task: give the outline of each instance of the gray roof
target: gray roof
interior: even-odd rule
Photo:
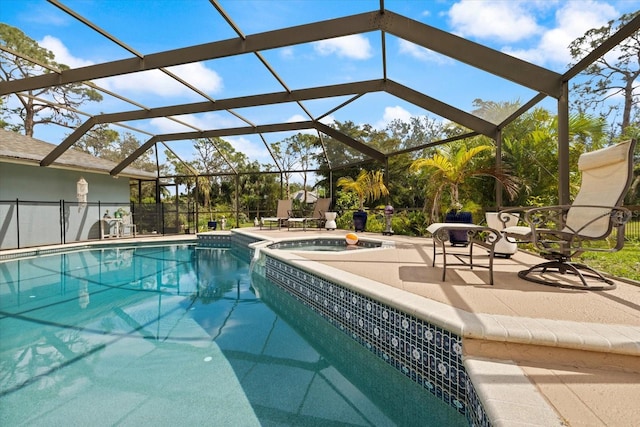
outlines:
[[[0,129],[0,162],[25,163],[39,166],[41,160],[45,157],[54,149],[56,145],[11,131]],[[76,149],[71,148],[66,151],[52,163],[51,167],[108,174],[118,163],[99,158]],[[118,176],[140,179],[156,179],[156,174],[143,170],[127,167]]]

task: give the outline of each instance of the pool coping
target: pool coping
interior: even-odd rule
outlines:
[[[511,343],[540,345],[554,347],[620,354],[625,355],[640,356],[640,327],[561,320],[528,318],[484,313],[473,313],[399,289],[391,287],[383,283],[359,276],[352,273],[305,258],[291,251],[280,251],[268,248],[269,244],[288,239],[282,238],[259,242],[250,245],[256,249],[265,250],[272,256],[281,260],[290,261],[310,272],[317,274],[336,283],[353,289],[429,322],[435,323],[463,337]]]
[[[242,232],[262,240],[250,246],[261,251],[265,250],[268,255],[396,308],[416,317],[439,326],[462,337],[497,342],[521,344],[633,356],[640,357],[640,328],[635,326],[579,322],[575,321],[529,318],[483,313],[473,313],[396,288],[301,256],[291,251],[279,251],[267,247],[271,242],[292,239],[288,237],[270,239],[263,235]],[[515,361],[491,359],[464,354],[463,363],[492,425],[512,426],[520,424],[545,426],[566,424],[551,404]],[[510,383],[506,385],[495,379],[504,377],[509,375]],[[316,237],[309,235],[304,238],[309,239]]]

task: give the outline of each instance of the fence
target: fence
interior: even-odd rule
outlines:
[[[140,204],[95,202],[82,204],[63,200],[56,202],[13,200],[0,200],[0,250],[79,242],[100,239],[110,234],[108,229],[109,225],[104,219],[105,214],[113,215],[119,208],[129,212],[139,234],[162,234],[193,233],[205,230],[209,219],[218,219],[219,229],[222,216],[226,216],[228,226],[239,226],[246,221],[251,224],[252,212],[208,212],[196,209],[193,205],[163,203],[159,204]],[[625,234],[626,239],[640,240],[640,206],[626,206],[632,211],[633,217],[626,225]],[[406,209],[395,209],[397,214]],[[348,216],[351,212],[344,212]]]

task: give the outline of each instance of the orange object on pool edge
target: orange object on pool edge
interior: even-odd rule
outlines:
[[[354,245],[358,243],[358,236],[354,233],[349,233],[345,235],[346,243],[349,245]]]

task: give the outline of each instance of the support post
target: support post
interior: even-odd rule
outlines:
[[[569,204],[570,189],[569,180],[569,122],[568,81],[562,82],[562,93],[558,101],[558,190],[559,204]]]
[[[235,202],[236,210],[235,214],[236,220],[236,227],[238,228],[240,227],[239,220],[239,209],[240,211],[239,202],[239,176],[237,173],[235,176]]]
[[[502,131],[498,130],[495,137],[496,147],[496,155],[495,159],[496,165],[496,170],[501,173],[503,169],[502,154]],[[496,186],[495,188],[496,194],[495,193],[497,209],[498,210],[502,209],[503,205],[503,187],[502,183],[498,180],[496,180]]]

